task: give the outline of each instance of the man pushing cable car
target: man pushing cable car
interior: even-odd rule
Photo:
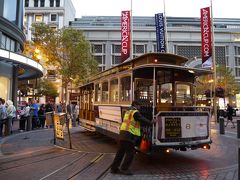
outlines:
[[[136,141],[141,135],[141,128],[140,130],[141,125],[152,125],[152,122],[141,115],[140,111],[139,113],[140,107],[140,103],[137,101],[133,101],[131,106],[126,112],[122,123],[120,127],[119,142],[119,146],[114,160],[111,166],[111,173],[115,174],[119,174],[132,175],[132,173],[129,169],[130,166],[133,160],[135,152],[135,148],[134,147],[136,143]],[[122,166],[121,163],[122,161],[123,161]]]

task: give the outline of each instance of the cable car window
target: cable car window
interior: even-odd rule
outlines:
[[[114,79],[110,81],[110,102],[118,102],[118,79]]]
[[[102,102],[108,102],[108,92],[109,94],[108,89],[108,82],[103,82],[102,85]]]
[[[101,98],[101,89],[100,84],[96,84],[95,87],[95,102],[100,102]]]
[[[153,95],[153,81],[148,79],[138,79],[136,80],[135,95],[135,99],[137,99],[141,100],[143,104],[148,105],[151,103],[152,103]]]
[[[120,101],[123,102],[128,102],[130,101],[131,87],[131,78],[132,77],[129,76],[121,78],[120,83]]]
[[[165,83],[167,84],[163,84],[161,85],[160,94],[160,103],[172,103],[173,99],[172,101],[172,83]]]
[[[184,104],[190,106],[192,105],[191,90],[190,85],[184,84],[176,84],[176,103],[179,104]]]

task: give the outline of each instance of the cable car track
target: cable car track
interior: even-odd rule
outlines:
[[[75,160],[53,171],[41,178],[40,179],[40,180],[53,179],[59,179],[57,178],[64,179],[69,179],[67,180],[74,179],[89,179],[90,174],[91,175],[91,179],[101,179],[109,169],[111,162],[113,158],[113,155],[109,154],[99,153],[86,153],[82,155],[82,156]],[[66,175],[65,171],[69,173]]]
[[[23,158],[19,158],[19,159],[6,162],[1,163],[0,172],[9,170],[17,168],[21,168],[22,167],[31,165],[42,162],[49,160],[56,159],[66,156],[66,158],[69,154],[69,156],[77,154],[73,152],[71,153],[62,154],[44,158],[39,160],[34,160],[31,162],[25,163],[19,162],[22,160],[33,159],[34,157]],[[7,165],[9,164],[10,162],[10,167],[5,168],[1,168],[3,164]],[[16,165],[17,163],[18,161],[20,165]],[[11,163],[14,163],[13,167],[12,165],[11,167]],[[40,157],[36,157],[34,158],[38,158]],[[44,154],[39,155],[41,156]]]

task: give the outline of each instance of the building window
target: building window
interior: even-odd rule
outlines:
[[[141,44],[134,44],[133,47],[133,51],[134,57],[137,57],[147,52],[147,45]]]
[[[116,65],[121,63],[121,45],[113,44],[112,47],[112,65]]]
[[[102,67],[105,65],[105,44],[92,44],[91,46],[91,50],[96,61],[98,62],[99,66],[99,70],[101,70],[102,68],[102,70],[106,68]]]
[[[236,66],[235,71],[235,75],[236,77],[240,77],[240,68],[237,68]]]
[[[215,46],[215,54],[216,64],[219,64],[227,66],[225,65],[227,65],[226,60],[226,47],[224,46]]]
[[[113,44],[112,47],[112,54],[120,54],[121,52],[121,45],[119,45]]]
[[[2,33],[1,43],[0,47],[7,50],[14,52],[15,52],[15,41],[12,39],[3,34]]]
[[[41,15],[35,15],[35,22],[43,22],[43,16]]]
[[[34,0],[34,7],[38,7],[38,0]]]
[[[101,65],[105,64],[105,60],[104,57],[106,56],[94,56],[95,60],[97,61],[99,65]]]
[[[29,7],[29,0],[25,0],[25,7]]]
[[[235,47],[235,55],[240,55],[240,47]]]
[[[51,14],[51,20],[52,22],[56,22],[57,20],[57,14]]]
[[[60,0],[56,0],[56,7],[60,7]]]
[[[1,43],[1,48],[6,49],[6,36],[2,34]]]
[[[92,47],[92,53],[104,53],[104,46],[101,44],[93,44]]]
[[[240,57],[235,57],[235,66],[240,66]]]
[[[45,5],[45,0],[41,0],[40,3],[40,7],[44,7]]]
[[[17,0],[6,0],[8,1],[4,1],[3,13],[3,17],[7,19],[13,23],[16,24],[17,22]],[[1,8],[2,10],[2,7]]]
[[[50,1],[49,5],[50,3],[50,7],[54,7],[54,0],[50,0]]]
[[[201,57],[201,47],[199,46],[175,46],[175,53],[182,56],[186,57],[190,59],[194,59],[196,57]],[[226,52],[225,46],[216,46],[215,49],[215,54],[216,64],[219,64],[226,65],[226,55],[225,50]]]
[[[50,28],[55,31],[57,30],[57,27],[53,26]]]
[[[16,41],[12,40],[10,42],[10,49],[9,50],[13,52],[15,52],[15,42]]]
[[[112,55],[112,65],[116,65],[121,63],[121,56],[119,55]]]
[[[10,79],[6,77],[0,76],[0,97],[6,100],[9,99],[10,89]]]

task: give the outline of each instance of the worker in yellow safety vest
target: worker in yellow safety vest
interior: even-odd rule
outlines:
[[[151,125],[152,123],[151,121],[142,116],[140,112],[139,113],[140,107],[141,107],[139,102],[137,101],[133,101],[131,106],[126,112],[122,123],[120,127],[119,142],[119,147],[114,160],[111,166],[111,173],[115,174],[119,174],[132,175],[131,170],[130,172],[129,168],[133,160],[135,152],[135,148],[134,148],[136,141],[137,138],[141,136],[140,125]],[[123,159],[123,162],[120,169],[119,167],[122,161]]]

